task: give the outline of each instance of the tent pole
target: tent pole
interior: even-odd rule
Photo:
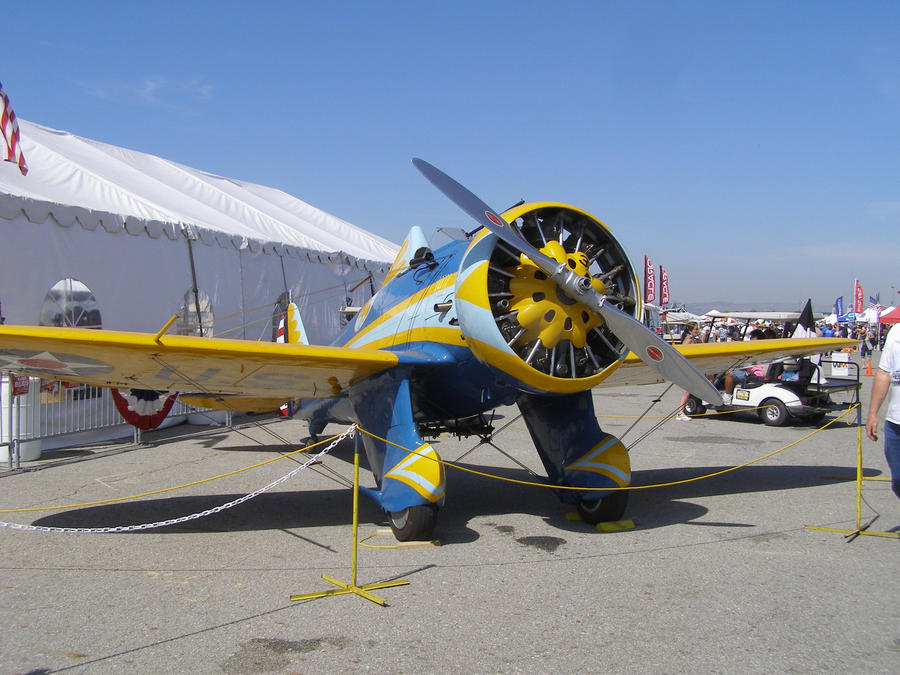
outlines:
[[[200,336],[204,336],[202,321],[201,310],[194,257],[193,253],[191,236],[187,236],[186,239],[188,247],[190,265],[192,281],[192,289]]]

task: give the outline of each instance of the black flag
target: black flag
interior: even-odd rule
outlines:
[[[793,337],[815,337],[815,322],[811,306],[811,301],[809,298],[800,314],[797,329],[793,332]]]

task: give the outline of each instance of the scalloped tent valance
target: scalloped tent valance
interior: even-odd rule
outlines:
[[[83,138],[19,119],[21,146],[30,166],[28,176],[22,176],[14,165],[0,163],[0,217],[11,220],[21,211],[33,223],[44,223],[48,217],[61,227],[79,226],[86,229],[141,236],[179,238],[183,225],[190,226],[204,245],[228,246],[283,255],[292,249],[325,254],[326,259],[341,253],[360,260],[391,263],[398,249],[395,244],[320,210],[280,190],[210,174],[157,157]]]
[[[184,227],[179,224],[154,220],[144,220],[131,216],[124,217],[120,215],[78,207],[65,206],[7,194],[0,192],[0,218],[11,222],[21,213],[29,223],[42,224],[49,220],[58,227],[67,228],[77,226],[90,231],[101,229],[112,234],[125,232],[133,236],[147,236],[153,239],[164,237],[170,240],[188,238],[206,245],[280,256],[302,257],[319,262],[334,262],[342,257],[350,266],[364,267],[387,268],[383,261],[368,261],[340,252],[328,253],[317,250],[288,245],[282,242],[265,242],[196,226]]]

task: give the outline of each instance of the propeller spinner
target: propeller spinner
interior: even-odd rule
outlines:
[[[529,259],[555,282],[568,297],[579,302],[599,315],[621,342],[658,373],[701,399],[718,405],[722,403],[721,395],[706,377],[676,350],[631,316],[610,304],[607,298],[594,290],[590,276],[577,274],[566,265],[544,254],[533,246],[510,224],[468,189],[426,161],[414,157],[413,164],[429,181],[472,218]]]

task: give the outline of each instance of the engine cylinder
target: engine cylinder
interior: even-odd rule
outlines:
[[[516,385],[526,391],[568,393],[588,389],[615,371],[628,350],[597,314],[573,297],[569,297],[541,270],[526,257],[485,229],[473,239],[463,258],[457,278],[457,311],[462,333],[476,357],[514,379]],[[567,205],[546,202],[520,205],[502,214],[531,245],[579,275],[610,303],[640,320],[642,310],[638,280],[623,249],[604,224],[586,212]]]

